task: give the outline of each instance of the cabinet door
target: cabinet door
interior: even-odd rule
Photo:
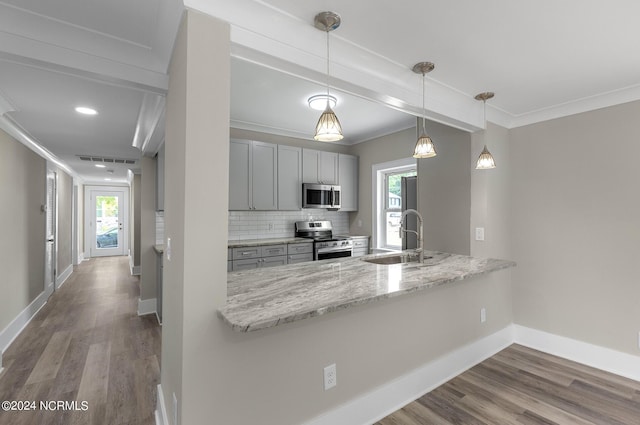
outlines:
[[[338,158],[339,180],[339,184],[341,188],[341,211],[358,211],[358,157],[350,155],[346,155],[340,154]]]
[[[252,205],[254,210],[278,210],[277,195],[277,144],[258,142],[253,141],[252,154],[252,176],[251,180],[252,192]]]
[[[278,144],[278,210],[300,210],[302,207],[301,193],[302,195],[302,149]]]
[[[329,184],[334,185],[338,184],[338,154],[331,152],[324,152],[320,152],[319,171],[318,173],[319,177],[319,181],[323,184]]]
[[[156,172],[156,211],[164,211],[164,179],[165,149],[164,142],[157,155]]]
[[[303,149],[303,183],[319,183],[319,171],[320,151],[309,149]]]
[[[251,153],[252,147],[252,142],[247,140],[230,140],[229,180],[229,210],[250,210],[252,206],[251,199],[251,179],[252,157]]]

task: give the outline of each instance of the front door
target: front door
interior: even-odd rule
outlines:
[[[125,216],[126,212],[125,197],[125,192],[116,190],[107,190],[97,191],[91,191],[90,199],[92,211],[91,246],[91,256],[118,256],[125,255]]]

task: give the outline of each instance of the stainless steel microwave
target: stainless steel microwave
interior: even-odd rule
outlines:
[[[304,183],[302,188],[303,192],[303,208],[339,209],[341,205],[341,191],[340,186]]]

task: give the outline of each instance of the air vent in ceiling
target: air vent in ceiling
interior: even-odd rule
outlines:
[[[84,161],[88,161],[98,163],[109,163],[114,164],[112,163],[121,164],[135,164],[137,160],[131,159],[116,158],[112,158],[93,156],[81,155],[77,155],[80,159]]]

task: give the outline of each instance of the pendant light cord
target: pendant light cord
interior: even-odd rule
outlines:
[[[329,106],[329,91],[330,71],[330,56],[329,35],[329,30],[326,31],[327,37],[327,106]]]
[[[422,76],[422,127],[422,134],[426,133],[425,127],[426,123],[426,112],[425,99],[426,95],[425,90],[425,75],[426,75],[423,71]]]

